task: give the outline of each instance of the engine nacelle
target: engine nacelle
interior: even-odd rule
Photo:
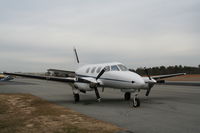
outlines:
[[[94,89],[92,88],[91,88],[89,83],[84,83],[76,82],[75,84],[74,82],[74,87],[80,90],[91,91]]]

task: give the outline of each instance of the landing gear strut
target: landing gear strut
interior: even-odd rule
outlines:
[[[75,94],[74,92],[74,99],[75,103],[80,101],[80,97],[79,94]]]
[[[136,107],[135,108],[140,106],[140,102],[139,98],[134,98],[132,102],[132,107]]]
[[[140,105],[140,101],[138,97],[138,92],[137,90],[134,94],[133,101],[131,102],[131,106],[136,108],[137,107],[141,106]]]

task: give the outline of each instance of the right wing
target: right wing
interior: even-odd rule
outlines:
[[[184,75],[186,75],[186,73],[178,73],[174,74],[172,74],[164,75],[152,76],[150,77],[156,80],[167,78],[172,77]]]
[[[37,79],[45,80],[56,81],[62,82],[73,83],[75,82],[75,78],[69,78],[59,77],[45,76],[33,75],[29,74],[15,73],[10,73],[4,72],[4,74],[9,75],[18,76],[30,78]]]

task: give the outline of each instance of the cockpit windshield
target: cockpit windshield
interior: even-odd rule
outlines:
[[[112,65],[111,67],[111,71],[119,71],[119,67],[118,69],[117,65]]]
[[[119,67],[121,71],[128,71],[128,69],[123,65],[122,64],[118,64],[118,68]]]

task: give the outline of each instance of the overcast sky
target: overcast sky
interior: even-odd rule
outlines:
[[[97,63],[115,61],[121,62],[130,68],[159,66],[162,65],[183,65],[198,66],[200,63],[200,0],[0,0],[0,71],[9,71],[13,72],[17,71],[28,72],[42,72],[49,68],[55,68],[69,70],[73,70],[74,62],[73,46],[76,46],[81,63]]]

